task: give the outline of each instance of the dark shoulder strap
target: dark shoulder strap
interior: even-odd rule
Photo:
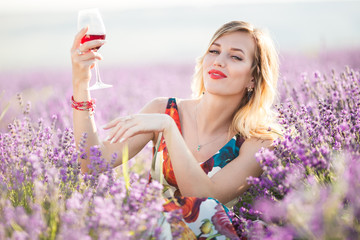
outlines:
[[[242,137],[240,133],[239,133],[237,134],[236,135],[236,146],[240,149],[245,140],[243,136]]]
[[[180,119],[178,111],[177,103],[175,98],[169,98],[167,106],[165,113],[169,115],[175,122],[180,132],[181,132],[181,128]]]
[[[176,109],[177,111],[177,106],[176,99],[174,98],[169,98],[168,101],[167,105],[166,110],[168,110],[172,108]]]

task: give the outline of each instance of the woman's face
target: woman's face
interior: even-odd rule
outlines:
[[[222,95],[237,95],[242,97],[246,88],[250,87],[253,88],[254,86],[253,78],[251,74],[251,68],[254,56],[255,46],[254,41],[249,33],[239,31],[222,35],[210,46],[209,50],[205,56],[203,63],[203,75],[205,90],[211,94]]]

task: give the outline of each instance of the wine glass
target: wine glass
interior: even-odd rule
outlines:
[[[106,35],[105,27],[102,18],[98,9],[94,8],[95,9],[86,9],[78,11],[78,30],[88,26],[88,30],[85,36],[81,40],[81,44],[91,40],[101,39],[104,40]],[[112,85],[103,83],[100,77],[97,61],[95,62],[96,83],[92,86],[87,89],[89,90],[93,90],[107,88],[112,87]],[[100,47],[95,48],[91,50],[97,51]]]

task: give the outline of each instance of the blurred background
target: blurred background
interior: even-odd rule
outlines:
[[[36,0],[0,0],[0,70],[12,70],[42,68],[59,69],[71,69],[69,51],[72,44],[73,38],[77,31],[77,11],[84,8],[98,7],[101,11],[107,31],[107,43],[101,50],[104,59],[101,63],[102,67],[157,64],[161,63],[194,64],[197,56],[201,55],[214,31],[224,23],[233,20],[243,20],[251,22],[258,27],[267,29],[275,41],[278,49],[282,53],[300,54],[312,57],[324,51],[358,49],[360,45],[360,1],[351,1],[341,0],[337,1],[265,0],[160,0],[128,0],[124,1],[110,0],[99,1],[89,0],[64,0],[58,1]]]
[[[289,91],[285,86],[300,90],[307,75],[311,77],[315,74],[331,75],[332,70],[343,71],[346,65],[359,71],[360,61],[360,1],[242,0],[104,0],[63,0],[59,1],[37,0],[0,0],[0,130],[7,130],[8,123],[15,118],[19,118],[26,109],[26,102],[31,106],[31,115],[35,118],[52,119],[53,115],[58,116],[58,127],[72,127],[72,112],[70,101],[72,93],[70,51],[74,37],[77,32],[77,14],[80,9],[96,7],[100,9],[107,31],[107,43],[99,50],[104,58],[99,65],[101,75],[104,82],[112,84],[114,88],[90,92],[97,101],[96,119],[99,126],[118,116],[137,112],[150,100],[158,96],[186,98],[191,97],[190,85],[197,56],[202,55],[212,35],[222,24],[234,20],[242,20],[251,22],[256,26],[267,30],[273,38],[280,53],[280,102],[286,101]],[[18,92],[22,95],[23,106],[18,104]]]
[[[212,35],[224,23],[234,20],[244,20],[268,31],[274,40],[280,54],[279,103],[285,103],[291,94],[302,91],[304,80],[315,77],[326,84],[324,75],[331,76],[334,69],[337,77],[348,66],[358,71],[360,66],[360,1],[248,0],[75,0],[0,0],[0,133],[9,131],[8,124],[29,115],[34,125],[42,117],[46,126],[52,125],[53,119],[57,119],[56,129],[72,128],[72,112],[70,101],[72,95],[70,49],[77,30],[77,14],[80,9],[98,7],[102,15],[107,31],[107,43],[99,50],[104,58],[99,65],[101,75],[104,82],[112,84],[114,88],[91,91],[91,96],[97,100],[95,117],[98,127],[117,117],[138,112],[148,102],[157,96],[187,98],[191,97],[191,90],[190,86],[196,58],[203,54]],[[144,159],[151,158],[151,147],[144,154]],[[107,133],[99,128],[99,137],[105,137]]]

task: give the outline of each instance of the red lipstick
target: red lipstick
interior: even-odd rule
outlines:
[[[220,79],[227,78],[227,76],[222,72],[218,70],[213,69],[208,72],[211,78],[214,79]]]

